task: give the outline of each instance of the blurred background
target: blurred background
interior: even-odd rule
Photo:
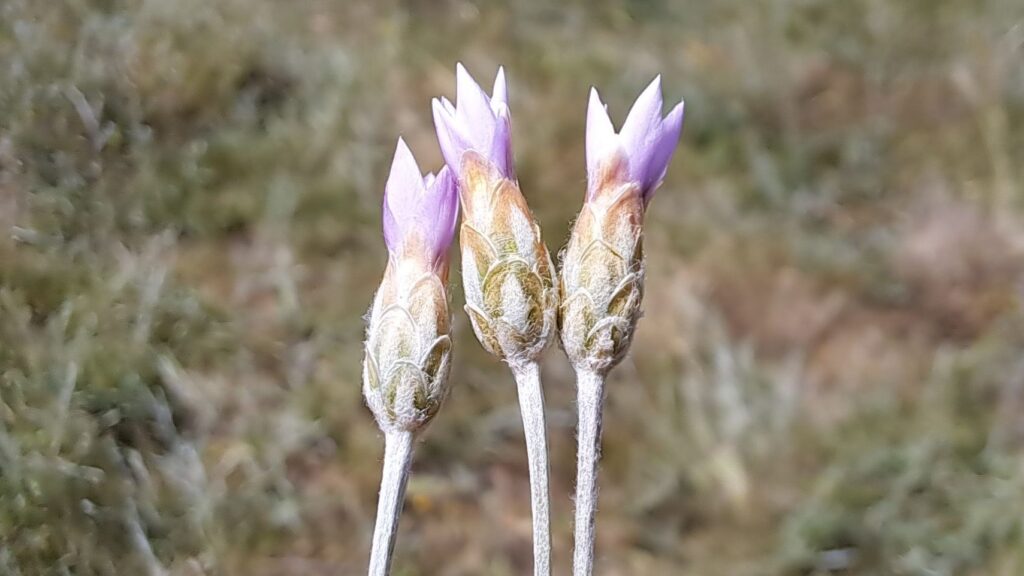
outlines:
[[[425,170],[440,167],[428,99],[454,93],[457,60],[488,87],[499,63],[508,70],[518,175],[553,252],[562,248],[585,189],[584,122],[588,88],[597,85],[618,124],[641,89],[660,72],[667,101],[687,100],[684,139],[647,217],[647,309],[630,356],[609,381],[597,549],[599,575],[1024,575],[1024,4],[1017,0],[719,0],[686,3],[663,0],[478,1],[176,0],[1,0],[0,10],[0,573],[7,575],[359,575],[367,560],[384,442],[359,392],[363,319],[385,264],[379,205],[396,138],[403,134]],[[530,516],[526,461],[515,391],[507,370],[482,351],[459,307],[463,301],[457,272],[453,275],[456,341],[452,394],[418,447],[396,554],[396,576],[531,574]],[[554,346],[543,362],[551,442],[554,552],[558,574],[570,570],[574,460],[573,374]]]

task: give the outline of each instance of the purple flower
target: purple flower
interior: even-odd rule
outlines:
[[[648,86],[636,100],[625,121],[620,132],[616,133],[603,103],[596,89],[591,88],[587,117],[586,142],[586,158],[589,184],[588,199],[595,193],[601,179],[600,170],[607,162],[620,158],[625,161],[625,178],[639,186],[645,202],[649,201],[654,191],[661,183],[666,173],[668,164],[677,145],[682,127],[684,106],[681,100],[663,120],[661,115],[663,104],[661,92],[661,78],[659,74]]]
[[[425,254],[434,267],[444,261],[453,238],[458,214],[458,197],[456,183],[447,167],[443,167],[436,176],[430,173],[423,177],[414,157],[403,139],[399,138],[390,173],[385,188],[383,207],[383,221],[384,237],[389,251],[396,256],[411,248],[425,250]]]
[[[457,174],[461,173],[463,155],[470,150],[475,151],[492,164],[505,178],[514,179],[514,171],[510,138],[510,117],[507,99],[507,88],[503,68],[499,67],[495,80],[492,96],[488,96],[460,63],[457,67],[457,96],[455,105],[443,97],[432,101],[434,121],[442,153],[449,168]]]

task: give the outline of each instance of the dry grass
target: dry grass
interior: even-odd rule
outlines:
[[[452,93],[457,59],[484,78],[502,62],[510,75],[518,173],[552,250],[560,248],[583,191],[583,120],[587,88],[598,85],[617,119],[652,76],[662,72],[668,97],[687,99],[684,141],[649,217],[647,310],[633,354],[610,381],[598,543],[600,575],[1009,575],[1024,572],[1024,423],[1024,310],[1024,12],[1016,1],[720,0],[683,6],[666,0],[576,2],[360,2],[240,0],[7,0],[0,6],[0,313],[0,574],[358,574],[366,562],[383,443],[359,395],[362,318],[384,264],[378,208],[394,140],[402,133],[425,166],[440,165],[427,105],[431,96]],[[526,466],[513,384],[474,341],[464,317],[456,315],[455,391],[419,448],[395,561],[397,575],[526,575],[531,557]],[[568,571],[574,453],[571,373],[554,348],[544,360],[552,451],[556,568]]]

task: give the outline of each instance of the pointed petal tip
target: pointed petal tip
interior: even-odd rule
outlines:
[[[444,99],[443,97],[439,99],[436,97],[431,99],[431,107],[435,123],[436,125],[439,121],[443,121],[442,113],[446,111],[445,106],[441,103]]]
[[[450,170],[445,165],[438,173],[434,181],[433,192],[438,203],[437,219],[434,230],[433,239],[433,247],[435,264],[439,262],[447,262],[446,256],[453,241],[459,213],[459,200],[455,180]]]
[[[423,190],[423,180],[416,161],[404,138],[398,137],[388,177],[384,189],[382,222],[385,242],[390,252],[397,252],[408,225],[407,207]]]
[[[460,61],[456,66],[456,79],[457,97],[460,93],[458,89],[462,88],[464,83],[469,82],[473,84],[477,84],[467,69]]]
[[[662,89],[662,74],[657,74],[645,88],[644,92],[654,89],[660,94]]]
[[[402,136],[398,136],[395,152],[395,158],[397,158],[400,154],[404,156],[406,154],[411,156],[412,154],[406,142]]]
[[[672,109],[665,118],[664,123],[676,124],[681,126],[683,121],[685,108],[685,102],[681,99]]]
[[[629,162],[631,178],[640,183],[647,181],[648,165],[656,142],[660,140],[663,119],[662,114],[663,102],[660,83],[662,78],[658,74],[635,100],[619,132],[624,150]]]
[[[398,137],[396,147],[392,162],[391,172],[389,176],[389,185],[393,178],[409,179],[414,173],[417,180],[422,180],[422,175],[419,170],[418,163],[404,139],[405,138]]]
[[[507,107],[508,99],[508,91],[506,78],[503,66],[499,66],[495,78],[494,85],[492,91],[492,106],[496,103],[505,104]]]
[[[443,97],[439,99],[435,97],[432,101],[432,113],[436,131],[440,137],[443,132],[453,134],[457,132],[458,128],[458,123],[454,107]]]
[[[641,112],[650,112],[653,107],[658,108],[654,112],[660,116],[661,110],[663,105],[661,79],[660,73],[649,83],[636,99],[634,106],[634,110],[642,103]]]
[[[591,87],[587,110],[585,140],[585,160],[589,176],[595,174],[602,157],[608,150],[613,148],[617,140],[617,136],[608,113],[607,108],[601,100],[598,92],[595,87]]]
[[[456,113],[456,109],[453,103],[445,97],[441,97],[440,102],[444,109],[453,117],[454,117]]]
[[[434,122],[439,146],[446,164],[453,171],[453,176],[459,173],[462,157],[467,150],[474,149],[485,150],[474,139],[479,135],[475,133],[467,133],[467,124],[461,114],[457,114],[439,102],[433,105]],[[492,114],[488,107],[488,114]],[[493,124],[493,119],[489,121]]]
[[[664,179],[669,165],[679,142],[683,124],[684,104],[681,100],[670,112],[661,123],[657,134],[651,143],[648,153],[649,157],[644,164],[641,186],[645,198],[648,202]]]
[[[470,76],[468,71],[464,64],[460,61],[456,63],[456,82],[458,86],[460,79],[466,76]]]
[[[606,137],[611,133],[614,134],[614,128],[608,115],[607,108],[601,100],[597,91],[592,88],[588,102],[586,131],[589,137],[595,136]]]

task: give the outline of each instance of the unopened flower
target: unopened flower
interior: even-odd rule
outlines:
[[[535,576],[550,576],[550,536],[547,447],[543,392],[537,358],[552,337],[558,299],[550,254],[541,239],[540,230],[520,191],[513,166],[507,89],[503,70],[499,68],[492,95],[488,97],[460,64],[457,68],[457,106],[443,98],[433,101],[434,119],[440,146],[448,166],[457,176],[464,217],[460,230],[466,309],[476,336],[485,349],[508,364],[516,381],[524,427],[530,474]]]
[[[646,207],[663,179],[680,135],[683,121],[683,102],[678,103],[664,119],[659,76],[638,97],[619,133],[615,131],[597,91],[592,89],[587,113],[586,154],[588,185],[585,203],[576,222],[565,254],[560,280],[564,299],[559,311],[561,341],[571,361],[577,368],[604,374],[621,360],[629,348],[640,312],[644,274],[642,228]]]
[[[388,250],[388,262],[369,314],[363,377],[365,399],[383,431],[419,431],[435,414],[447,394],[451,347],[450,318],[446,288],[449,262],[448,251],[453,238],[458,209],[456,184],[448,169],[444,168],[436,175],[422,175],[414,158],[403,140],[399,141],[385,190],[383,212],[384,237]]]
[[[434,119],[442,152],[448,166],[457,176],[463,216],[460,232],[466,309],[478,339],[489,352],[513,366],[533,362],[551,338],[558,298],[550,255],[541,238],[540,230],[520,191],[513,167],[507,90],[503,70],[499,69],[491,98],[484,92],[460,64],[457,69],[457,106],[443,98],[433,100]]]
[[[562,344],[577,374],[577,488],[574,530],[574,576],[592,575],[605,376],[627,353],[641,312],[645,261],[642,243],[642,227],[646,208],[664,175],[681,133],[684,105],[680,102],[663,120],[660,76],[647,87],[634,104],[620,132],[616,133],[596,90],[591,91],[587,117],[586,154],[588,185],[586,198],[564,254],[560,278],[563,300],[558,317]]]

